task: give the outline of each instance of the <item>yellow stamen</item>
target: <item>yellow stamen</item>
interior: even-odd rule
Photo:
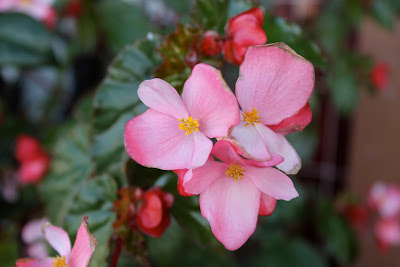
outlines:
[[[242,180],[242,176],[245,174],[242,174],[246,171],[240,166],[235,164],[231,164],[230,166],[225,173],[226,174],[227,174],[229,178],[235,178],[236,183],[238,179],[239,177],[241,181]]]
[[[58,255],[57,258],[55,258],[52,266],[55,267],[67,267],[66,258],[65,256],[59,257]]]
[[[178,119],[178,121],[182,123],[179,124],[179,129],[186,131],[186,135],[194,133],[192,132],[194,131],[199,131],[197,127],[199,127],[199,123],[197,119],[194,119],[191,117],[189,115],[187,119]]]
[[[260,117],[258,114],[258,111],[253,108],[254,109],[250,112],[251,111],[245,111],[242,113],[243,117],[243,121],[248,122],[243,126],[247,126],[251,124],[254,127],[256,122],[257,124],[261,122]]]

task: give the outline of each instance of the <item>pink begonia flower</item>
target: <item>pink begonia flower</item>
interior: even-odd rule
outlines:
[[[36,259],[29,259],[29,258],[17,260],[17,267],[86,267],[89,263],[91,257],[97,245],[97,238],[89,233],[88,225],[86,221],[87,217],[85,216],[82,220],[82,222],[79,228],[74,245],[71,251],[71,243],[68,235],[62,228],[54,226],[49,223],[42,226],[42,231],[44,236],[50,244],[59,254],[56,258]]]
[[[378,222],[375,226],[375,235],[377,239],[378,246],[381,251],[385,251],[392,245],[400,245],[400,226],[398,218],[391,218],[387,219],[383,219],[379,221]]]
[[[400,214],[400,188],[394,185],[389,185],[379,182],[373,185],[370,191],[369,196],[369,203],[371,207],[377,209],[382,217],[387,218],[396,216]]]
[[[301,129],[311,121],[311,110],[306,106],[314,86],[314,70],[312,64],[283,43],[277,43],[263,46],[253,46],[248,49],[243,62],[240,67],[240,73],[236,85],[236,94],[241,110],[241,122],[231,131],[230,136],[238,142],[246,156],[258,160],[267,160],[271,158],[271,153],[275,153],[284,157],[284,161],[276,167],[288,174],[296,174],[301,167],[301,161],[295,150],[281,133],[285,134],[295,129]],[[275,131],[268,126],[278,125]]]
[[[239,123],[238,105],[234,95],[226,84],[219,71],[207,64],[198,64],[193,68],[192,73],[184,85],[182,99],[174,88],[166,82],[160,79],[145,80],[139,87],[138,94],[143,103],[149,107],[146,112],[132,119],[126,124],[124,136],[125,148],[130,157],[141,165],[167,170],[186,169],[192,169],[203,165],[208,159],[212,146],[212,141],[208,138],[227,136],[229,128]]]
[[[38,219],[30,221],[26,224],[24,226],[22,230],[21,236],[23,241],[27,244],[27,253],[29,257],[36,258],[46,258],[48,255],[45,243],[44,242],[44,237],[41,232],[41,227],[50,221],[46,218],[41,218],[43,219]]]
[[[270,167],[259,167],[254,164],[254,160],[243,159],[237,152],[237,150],[230,141],[220,140],[214,146],[211,154],[223,162],[221,162],[210,159],[201,167],[186,172],[183,181],[183,186],[186,193],[193,194],[200,194],[200,207],[202,215],[209,221],[213,233],[218,240],[229,250],[235,250],[241,247],[245,243],[255,230],[258,214],[263,215],[267,215],[273,211],[276,199],[290,200],[298,196],[298,194],[290,178],[278,170]],[[275,160],[270,162],[272,167],[283,160],[279,157]]]
[[[46,22],[47,26],[52,27],[55,22],[55,18],[56,14],[52,6],[54,0],[0,0],[0,12],[10,11],[14,11],[24,13],[36,19],[41,21]]]

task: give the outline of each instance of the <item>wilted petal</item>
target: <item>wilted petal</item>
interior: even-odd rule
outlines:
[[[70,257],[68,262],[68,266],[75,267],[86,267],[89,263],[91,257],[93,253],[97,246],[97,241],[96,237],[91,234],[88,228],[88,225],[86,221],[87,217],[85,216],[82,220],[82,222],[79,228],[74,245],[72,249]]]
[[[60,256],[64,256],[68,259],[70,255],[71,251],[71,243],[68,235],[66,231],[59,227],[53,225],[49,223],[46,223],[46,224],[42,226],[42,232],[44,236],[50,245],[58,252]]]
[[[190,116],[199,121],[200,125],[199,130],[211,138],[226,136],[230,127],[239,123],[239,111],[237,101],[234,95],[227,85],[222,77],[220,72],[211,66],[204,64],[198,64],[193,69],[191,75],[185,83],[182,95],[183,100]]]
[[[262,192],[275,198],[284,200],[288,201],[298,196],[298,194],[290,178],[280,171],[273,168],[261,168],[246,166],[245,176],[251,179],[254,183]]]
[[[138,95],[142,102],[147,106],[155,110],[173,117],[177,119],[187,118],[188,114],[182,100],[176,90],[168,83],[161,79],[155,78],[156,79],[147,80],[141,83],[138,89]]]
[[[250,111],[254,108],[258,111],[261,118],[261,122],[266,125],[274,125],[279,123],[283,120],[292,116],[306,105],[314,87],[314,70],[312,64],[300,56],[294,51],[282,42],[268,45],[249,47],[246,53],[245,58],[240,67],[240,74],[236,84],[236,95],[242,111]]]
[[[185,169],[194,168],[203,165],[206,161],[212,149],[212,142],[200,132],[194,132],[188,135],[183,130],[179,129],[179,122],[177,119],[154,110],[150,109],[148,111],[132,119],[126,124],[124,138],[126,151],[132,159],[142,165],[166,170]]]
[[[251,180],[245,178],[236,182],[233,178],[226,177],[218,179],[207,188],[200,196],[200,206],[202,214],[209,222],[213,233],[218,240],[229,250],[236,250],[242,246],[254,232],[256,226],[260,201],[260,190],[253,184]]]

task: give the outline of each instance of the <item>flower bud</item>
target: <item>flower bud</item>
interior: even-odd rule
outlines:
[[[213,31],[208,31],[206,32],[205,32],[201,41],[200,48],[202,53],[207,56],[214,56],[220,53],[222,49],[223,45],[222,37],[217,32]]]

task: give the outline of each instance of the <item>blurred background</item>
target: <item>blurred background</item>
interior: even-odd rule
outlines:
[[[16,259],[36,255],[55,255],[49,246],[43,244],[35,248],[24,238],[23,229],[28,222],[45,217],[54,224],[64,227],[73,240],[82,215],[88,215],[92,233],[98,237],[100,244],[90,266],[204,266],[377,266],[400,266],[400,216],[396,213],[394,224],[382,230],[377,225],[383,220],[376,203],[371,203],[373,185],[378,183],[399,191],[400,181],[397,164],[400,159],[400,19],[400,0],[284,0],[280,1],[212,0],[29,0],[19,6],[8,0],[0,0],[0,266],[12,266]],[[220,54],[210,57],[198,47],[206,30],[214,30],[224,38],[227,20],[252,7],[260,7],[264,12],[264,29],[269,43],[282,41],[313,63],[316,71],[315,89],[310,102],[314,120],[302,131],[286,136],[302,158],[303,166],[298,175],[291,177],[301,197],[288,202],[279,201],[272,216],[260,217],[256,231],[246,244],[236,252],[228,252],[212,236],[207,222],[200,215],[195,199],[189,203],[176,193],[176,175],[169,173],[142,169],[126,157],[123,147],[123,127],[127,120],[145,110],[132,95],[141,81],[153,77],[163,78],[179,90],[196,62],[205,62],[219,67],[232,89],[238,74],[238,66],[230,63]],[[175,204],[171,209],[172,223],[160,238],[146,236],[134,227],[117,228],[114,223],[122,214],[114,202],[122,197],[118,190],[125,187],[152,188],[154,184],[175,195]],[[33,143],[40,143],[41,158],[29,164],[18,156],[17,141],[22,136],[34,138]],[[124,245],[117,264],[114,259],[121,239]],[[21,151],[28,154],[29,146]]]

